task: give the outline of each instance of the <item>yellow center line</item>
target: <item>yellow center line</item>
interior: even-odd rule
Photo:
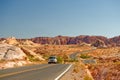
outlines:
[[[0,75],[0,78],[8,76],[12,76],[13,75],[22,73],[31,71],[41,69],[46,68],[54,65],[48,65],[46,66],[42,66],[44,67],[30,69],[17,72],[9,73],[5,73],[7,74]]]

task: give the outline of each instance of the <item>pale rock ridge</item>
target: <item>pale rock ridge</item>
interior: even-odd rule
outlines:
[[[37,59],[40,60],[46,60],[44,59],[43,59],[41,55],[37,54],[34,52],[24,47],[22,47],[20,48],[24,51],[22,52],[25,52],[27,56],[32,56]]]
[[[11,38],[7,38],[5,41],[5,43],[13,45],[19,44],[19,43],[16,39],[15,37],[9,37]]]
[[[18,47],[8,44],[3,43],[5,44],[0,44],[0,60],[10,60],[19,59],[17,60],[21,59],[25,59],[27,57],[25,53]]]

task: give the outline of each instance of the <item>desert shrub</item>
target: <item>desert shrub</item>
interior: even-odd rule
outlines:
[[[81,53],[80,58],[86,59],[92,57],[86,54],[82,54]]]
[[[119,65],[120,65],[120,61],[116,62],[114,62],[114,64]]]
[[[58,63],[64,63],[64,59],[62,57],[58,56],[57,59]]]
[[[78,73],[80,70],[79,71],[79,66],[75,65],[73,71],[74,73]]]
[[[82,67],[81,63],[79,62],[75,62],[73,69],[74,74],[75,73],[79,73],[80,71],[80,67]]]
[[[76,59],[69,59],[68,62],[78,62],[78,60]]]
[[[89,75],[85,75],[84,80],[93,80]]]
[[[0,59],[0,63],[5,62],[5,60],[3,58],[1,61]]]
[[[29,61],[33,62],[40,61],[39,59],[34,57],[35,56],[28,56]]]
[[[43,57],[45,60],[49,60],[48,59],[50,56],[50,54],[44,54]]]
[[[69,55],[64,54],[65,55],[62,55],[63,60],[64,58],[64,62],[68,62],[69,58],[70,60]]]
[[[77,67],[76,66],[73,70],[73,72],[78,73],[79,71]]]

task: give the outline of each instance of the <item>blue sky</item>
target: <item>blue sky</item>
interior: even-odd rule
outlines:
[[[0,0],[0,37],[5,37],[14,36],[18,38],[31,38],[35,37],[44,36],[53,37],[58,35],[69,36],[89,35],[99,35],[109,37],[117,36],[120,35],[120,0]]]

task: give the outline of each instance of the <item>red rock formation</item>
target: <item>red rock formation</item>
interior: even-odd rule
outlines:
[[[32,38],[31,40],[36,43],[45,44],[49,44],[62,45],[76,44],[80,44],[84,42],[88,44],[92,44],[93,43],[97,40],[99,39],[100,40],[104,42],[105,42],[106,46],[108,43],[108,39],[106,37],[100,36],[90,36],[80,35],[82,36],[73,37],[63,36],[49,37],[40,37]]]
[[[102,40],[100,41],[105,42],[103,43],[107,46],[120,46],[120,36],[115,37],[111,38],[109,38],[102,36],[96,36],[82,35],[74,37],[64,36],[59,36],[61,35],[54,37],[39,37],[28,39],[18,39],[16,40],[21,41],[30,40],[36,43],[43,44],[47,44],[62,45],[77,44],[85,43],[90,44],[92,44],[98,40]],[[1,38],[0,41],[5,40],[5,38]]]

